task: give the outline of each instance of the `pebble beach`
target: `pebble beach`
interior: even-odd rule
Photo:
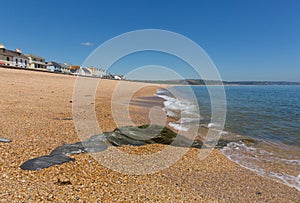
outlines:
[[[72,76],[31,71],[0,68],[0,138],[11,140],[11,142],[0,142],[0,202],[7,202],[299,202],[300,192],[296,189],[257,174],[236,164],[225,157],[220,150],[214,149],[206,159],[199,161],[199,154],[202,149],[191,148],[178,162],[163,170],[147,175],[130,175],[117,172],[106,167],[88,153],[70,156],[76,160],[70,162],[35,171],[23,170],[19,166],[29,159],[49,154],[54,148],[66,144],[80,141],[73,118],[72,110],[74,85],[77,77]],[[163,102],[159,99],[146,100],[145,98],[154,96],[157,89],[168,87],[162,85],[110,80],[101,79],[97,90],[95,100],[95,108],[98,124],[103,132],[112,131],[117,127],[111,109],[111,101],[115,87],[120,85],[129,91],[138,87],[140,89],[133,95],[132,102],[126,99],[127,91],[123,91],[119,94],[116,109],[129,104],[131,123],[124,123],[124,125],[143,125],[149,123],[148,113],[151,106],[161,106]],[[137,154],[151,154],[163,149],[165,145],[155,144],[151,144],[143,146],[119,146],[121,151]],[[99,80],[94,77],[87,80]]]

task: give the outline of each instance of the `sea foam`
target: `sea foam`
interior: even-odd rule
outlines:
[[[246,168],[253,171],[262,176],[267,176],[277,180],[291,187],[293,187],[300,191],[300,175],[295,175],[289,174],[284,171],[277,171],[276,167],[274,168],[270,168],[270,165],[279,164],[287,166],[288,165],[293,168],[300,166],[300,160],[280,158],[275,155],[271,152],[269,152],[263,149],[257,148],[252,146],[248,146],[242,142],[230,142],[227,146],[222,149],[223,154],[229,159]],[[289,171],[287,167],[285,171]]]
[[[199,109],[197,103],[183,98],[181,97],[176,97],[172,95],[169,91],[160,89],[162,90],[158,90],[155,96],[159,97],[165,100],[163,103],[164,105],[163,109],[168,117],[179,119],[175,122],[171,122],[170,121],[169,126],[177,130],[182,131],[188,131],[193,124],[199,124],[201,118],[199,114]]]

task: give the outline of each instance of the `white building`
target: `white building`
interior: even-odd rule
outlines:
[[[53,61],[49,62],[47,64],[47,70],[52,71],[50,72],[54,72],[69,73],[70,72],[70,68],[64,63],[65,64],[55,62]]]
[[[2,44],[0,44],[0,65],[3,66],[8,66],[24,68],[29,68],[29,59],[26,55],[22,54],[21,50],[17,48],[15,51],[6,49],[4,45]]]
[[[26,55],[29,59],[30,64],[30,68],[35,69],[39,69],[46,70],[47,68],[47,63],[45,62],[45,58],[35,55],[31,54],[26,54]]]

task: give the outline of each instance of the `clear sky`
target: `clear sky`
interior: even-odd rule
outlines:
[[[243,80],[271,80],[300,81],[300,0],[209,0],[205,1],[147,0],[109,0],[105,1],[99,0],[92,1],[88,0],[83,1],[65,0],[15,0],[15,1],[1,1],[1,17],[0,40],[8,49],[20,48],[23,52],[35,54],[45,57],[48,61],[52,60],[81,65],[92,51],[105,41],[120,34],[139,29],[160,29],[169,30],[184,35],[197,43],[206,51],[217,67],[223,79],[232,81]]]

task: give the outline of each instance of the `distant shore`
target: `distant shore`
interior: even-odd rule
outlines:
[[[20,165],[28,159],[47,154],[56,147],[61,145],[80,141],[74,123],[72,111],[74,85],[77,78],[72,76],[31,71],[0,68],[0,122],[2,126],[0,130],[0,136],[13,141],[9,143],[0,143],[0,149],[1,199],[10,202],[32,202],[43,201],[66,202],[114,202],[152,202],[156,201],[165,202],[293,202],[299,201],[300,191],[270,179],[261,176],[240,166],[229,160],[218,150],[213,150],[209,156],[203,160],[198,159],[201,149],[190,149],[180,160],[170,167],[156,173],[142,176],[122,174],[107,168],[88,154],[72,155],[77,161],[55,166],[38,171],[28,171],[20,169]],[[115,99],[117,116],[127,116],[119,110],[125,105],[129,104],[131,122],[122,124],[127,124],[141,125],[149,123],[149,109],[153,106],[162,106],[162,100],[148,99],[160,88],[167,88],[169,85],[164,85],[102,79],[99,84],[96,94],[95,107],[98,124],[103,132],[114,130],[117,126],[111,109],[112,105],[111,101],[115,87],[119,86],[122,90]],[[154,144],[143,146],[123,146],[119,149],[127,153],[140,154],[151,154],[163,149],[163,145]],[[126,100],[129,91],[138,89],[130,101]],[[99,80],[91,77],[90,80]]]
[[[131,80],[129,81],[138,82],[143,82],[156,84],[160,84],[181,85],[201,86],[233,86],[242,85],[247,86],[262,85],[260,86],[269,85],[300,85],[300,82],[279,81],[222,81],[212,80],[192,79],[185,79],[183,80],[163,80],[165,81],[159,80],[154,80],[150,81],[142,80]]]

